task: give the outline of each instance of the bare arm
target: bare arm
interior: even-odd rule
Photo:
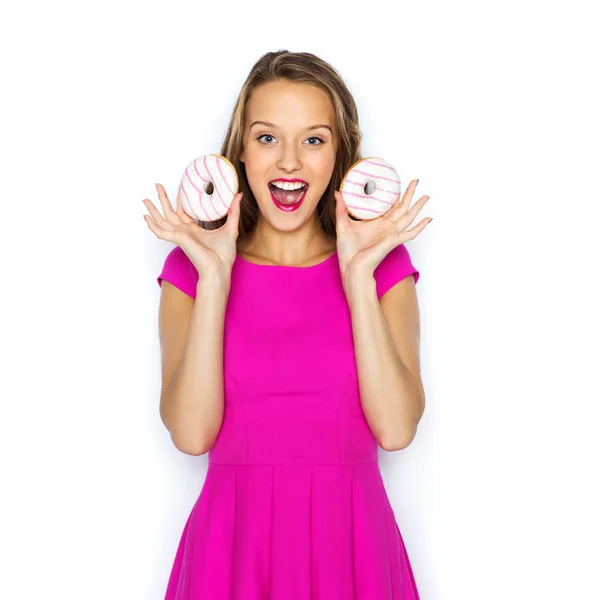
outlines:
[[[171,435],[174,445],[181,451],[188,454],[197,455],[207,452],[214,444],[222,423],[224,406],[223,371],[223,342],[225,313],[230,286],[219,276],[201,278],[197,285],[197,293],[195,301],[164,280],[160,307],[159,322],[162,361],[163,383],[160,401],[160,416]]]
[[[383,296],[380,303],[377,298],[375,281],[372,277],[367,280],[355,281],[348,300],[351,313],[354,343],[358,374],[361,402],[367,421],[381,447],[386,450],[397,450],[407,447],[415,437],[417,426],[424,411],[424,394],[419,369],[419,325],[418,307],[413,277],[408,277]]]

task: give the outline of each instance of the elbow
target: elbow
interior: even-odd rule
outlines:
[[[381,448],[387,451],[398,451],[407,448],[413,441],[416,435],[416,425],[398,434],[399,433],[390,434],[383,436],[379,443]]]
[[[381,436],[380,446],[387,451],[395,451],[405,449],[411,444],[415,437],[417,432],[417,427],[423,415],[425,403],[424,397],[421,394],[420,399],[420,408],[418,416],[407,426]]]
[[[183,440],[171,434],[171,439],[174,445],[180,452],[193,456],[199,456],[204,454],[208,452],[212,446],[208,444],[203,444],[198,441]]]
[[[214,445],[219,434],[220,427],[212,428],[208,431],[203,430],[187,431],[185,433],[174,431],[170,432],[173,443],[178,450],[183,453],[194,456],[199,456],[208,453]]]
[[[180,446],[175,445],[180,452],[193,456],[200,456],[208,452],[210,448],[206,448],[201,446],[196,447]]]
[[[207,438],[197,432],[185,431],[173,424],[167,423],[163,421],[165,426],[169,432],[172,443],[182,453],[194,456],[199,456],[208,452],[214,444],[214,440],[209,443]]]
[[[193,456],[199,456],[208,452],[214,444],[217,436],[207,435],[196,428],[193,432],[189,427],[185,427],[184,424],[175,421],[173,417],[170,418],[163,409],[163,404],[161,401],[160,410],[160,416],[163,423],[170,435],[171,440],[173,444],[180,452]]]

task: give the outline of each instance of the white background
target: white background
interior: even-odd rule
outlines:
[[[404,452],[381,452],[381,471],[410,556],[422,600],[599,599],[599,458],[598,309],[599,146],[598,37],[591,2],[377,2],[331,5],[324,2],[119,2],[30,2],[2,8],[0,16],[2,221],[1,426],[0,598],[38,599],[162,599],[179,537],[204,480],[208,456],[193,457],[177,452],[159,418],[160,368],[157,316],[160,289],[155,281],[171,244],[156,238],[143,220],[145,196],[159,205],[153,183],[162,183],[173,200],[184,166],[197,155],[219,151],[235,98],[252,65],[264,52],[283,49],[314,52],[339,70],[358,102],[364,154],[381,156],[398,168],[403,184],[420,177],[418,192],[432,196],[421,215],[435,219],[407,248],[421,274],[418,290],[422,329],[422,371],[428,402],[416,439]]]

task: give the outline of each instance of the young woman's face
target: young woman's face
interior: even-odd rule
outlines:
[[[311,218],[321,197],[328,186],[335,164],[337,146],[333,107],[326,93],[312,85],[285,81],[266,83],[255,89],[248,102],[244,127],[243,150],[240,159],[244,163],[249,184],[263,216],[277,229],[295,229]],[[294,210],[283,210],[273,199],[273,195],[284,202],[293,202],[302,192],[273,190],[272,182],[279,179],[298,179],[306,182],[306,190]]]

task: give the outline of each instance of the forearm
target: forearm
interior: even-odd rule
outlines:
[[[222,424],[224,404],[223,365],[223,342],[225,313],[229,291],[227,286],[220,281],[216,280],[204,280],[197,285],[197,293],[184,348],[182,358],[167,387],[161,400],[163,419],[177,448],[189,454],[202,454],[212,447]]]
[[[395,347],[377,297],[375,279],[366,277],[349,284],[347,295],[350,310],[361,403],[367,421],[381,447],[388,449],[399,449],[408,445],[413,439],[421,410],[420,393],[417,382],[397,354]]]

